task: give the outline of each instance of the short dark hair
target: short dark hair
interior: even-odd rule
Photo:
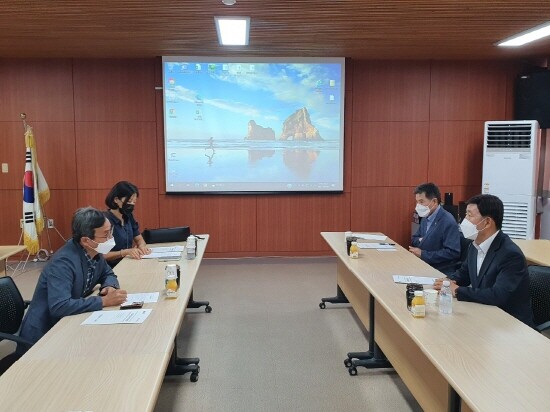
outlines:
[[[500,230],[502,226],[504,211],[503,203],[497,196],[486,194],[482,194],[471,197],[466,203],[467,205],[472,204],[476,204],[480,214],[484,217],[489,217],[493,219],[498,230]]]
[[[429,182],[431,183],[425,183],[420,185],[415,188],[414,192],[415,196],[417,194],[425,194],[426,198],[430,200],[437,198],[438,203],[441,203],[441,194],[439,189],[438,186],[433,183]]]
[[[129,199],[132,195],[136,194],[137,197],[139,197],[139,191],[137,187],[133,184],[127,181],[121,181],[115,184],[107,196],[105,200],[106,206],[110,209],[118,209],[118,205],[114,201],[116,197],[120,199],[125,198]]]
[[[95,234],[95,229],[101,227],[105,224],[106,218],[104,214],[99,210],[90,206],[88,207],[80,208],[74,213],[72,221],[72,238],[79,243],[82,237],[87,237],[94,240]]]

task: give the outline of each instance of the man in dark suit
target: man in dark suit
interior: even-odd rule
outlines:
[[[53,256],[40,275],[31,303],[23,321],[20,333],[21,337],[33,343],[37,341],[55,325],[62,317],[98,310],[108,306],[118,306],[126,300],[126,291],[120,290],[117,278],[102,255],[108,253],[114,244],[110,222],[101,211],[88,207],[75,211],[72,223],[72,238],[58,251]],[[96,284],[101,285],[99,296],[90,296]],[[17,351],[21,354],[27,349],[19,345]]]
[[[439,189],[434,183],[426,183],[418,186],[414,191],[417,204],[416,209],[419,216],[423,218],[417,231],[412,237],[412,246],[409,247],[409,251],[433,267],[448,275],[455,271],[460,255],[460,235],[457,222],[451,214],[441,207],[441,194]]]
[[[462,230],[465,237],[474,240],[468,251],[468,257],[454,274],[450,275],[452,294],[459,300],[497,306],[529,326],[534,327],[533,316],[529,291],[529,277],[525,257],[517,245],[505,234],[501,230],[504,212],[503,203],[498,197],[491,195],[477,195],[467,201],[466,216],[461,225]],[[438,280],[434,285],[434,289],[440,289],[443,278]]]

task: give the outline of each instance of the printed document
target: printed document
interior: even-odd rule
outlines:
[[[153,309],[129,309],[127,310],[121,310],[97,311],[93,312],[86,320],[81,323],[81,325],[99,325],[122,324],[138,324],[143,323],[150,314]]]
[[[395,250],[395,246],[394,244],[386,243],[370,243],[358,242],[357,244],[360,249],[366,249],[387,250]]]
[[[419,276],[399,275],[393,275],[393,279],[395,283],[405,283],[403,284],[412,283],[416,283],[424,285],[433,285],[435,280],[438,278],[426,277]]]
[[[382,241],[386,239],[387,237],[384,235],[369,234],[357,233],[352,233],[351,237],[355,237],[359,239],[371,240]]]
[[[181,258],[183,250],[184,250],[184,246],[171,246],[167,247],[151,247],[151,253],[147,255],[142,256],[143,259],[159,259],[174,260],[178,260]]]
[[[131,293],[127,294],[127,298],[126,302],[135,302],[152,303],[156,303],[158,300],[159,296],[159,292],[151,292],[149,293]]]

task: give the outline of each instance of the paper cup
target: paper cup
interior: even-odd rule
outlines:
[[[426,304],[426,305],[435,306],[437,302],[438,291],[433,289],[425,289],[424,292],[424,296]]]

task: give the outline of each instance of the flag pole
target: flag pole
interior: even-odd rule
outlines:
[[[42,240],[41,236],[38,237],[39,246],[39,250],[36,255],[36,258],[32,261],[44,261],[48,260],[53,251],[51,243],[51,239],[49,234],[48,219],[46,214],[45,209],[42,204],[38,202],[44,221],[44,229],[45,229],[48,242],[49,250],[41,248]],[[20,113],[20,117],[23,123],[24,131],[26,133],[29,127],[26,121],[27,116],[25,112]],[[29,257],[27,256],[27,262]],[[65,240],[62,236],[60,237]]]

